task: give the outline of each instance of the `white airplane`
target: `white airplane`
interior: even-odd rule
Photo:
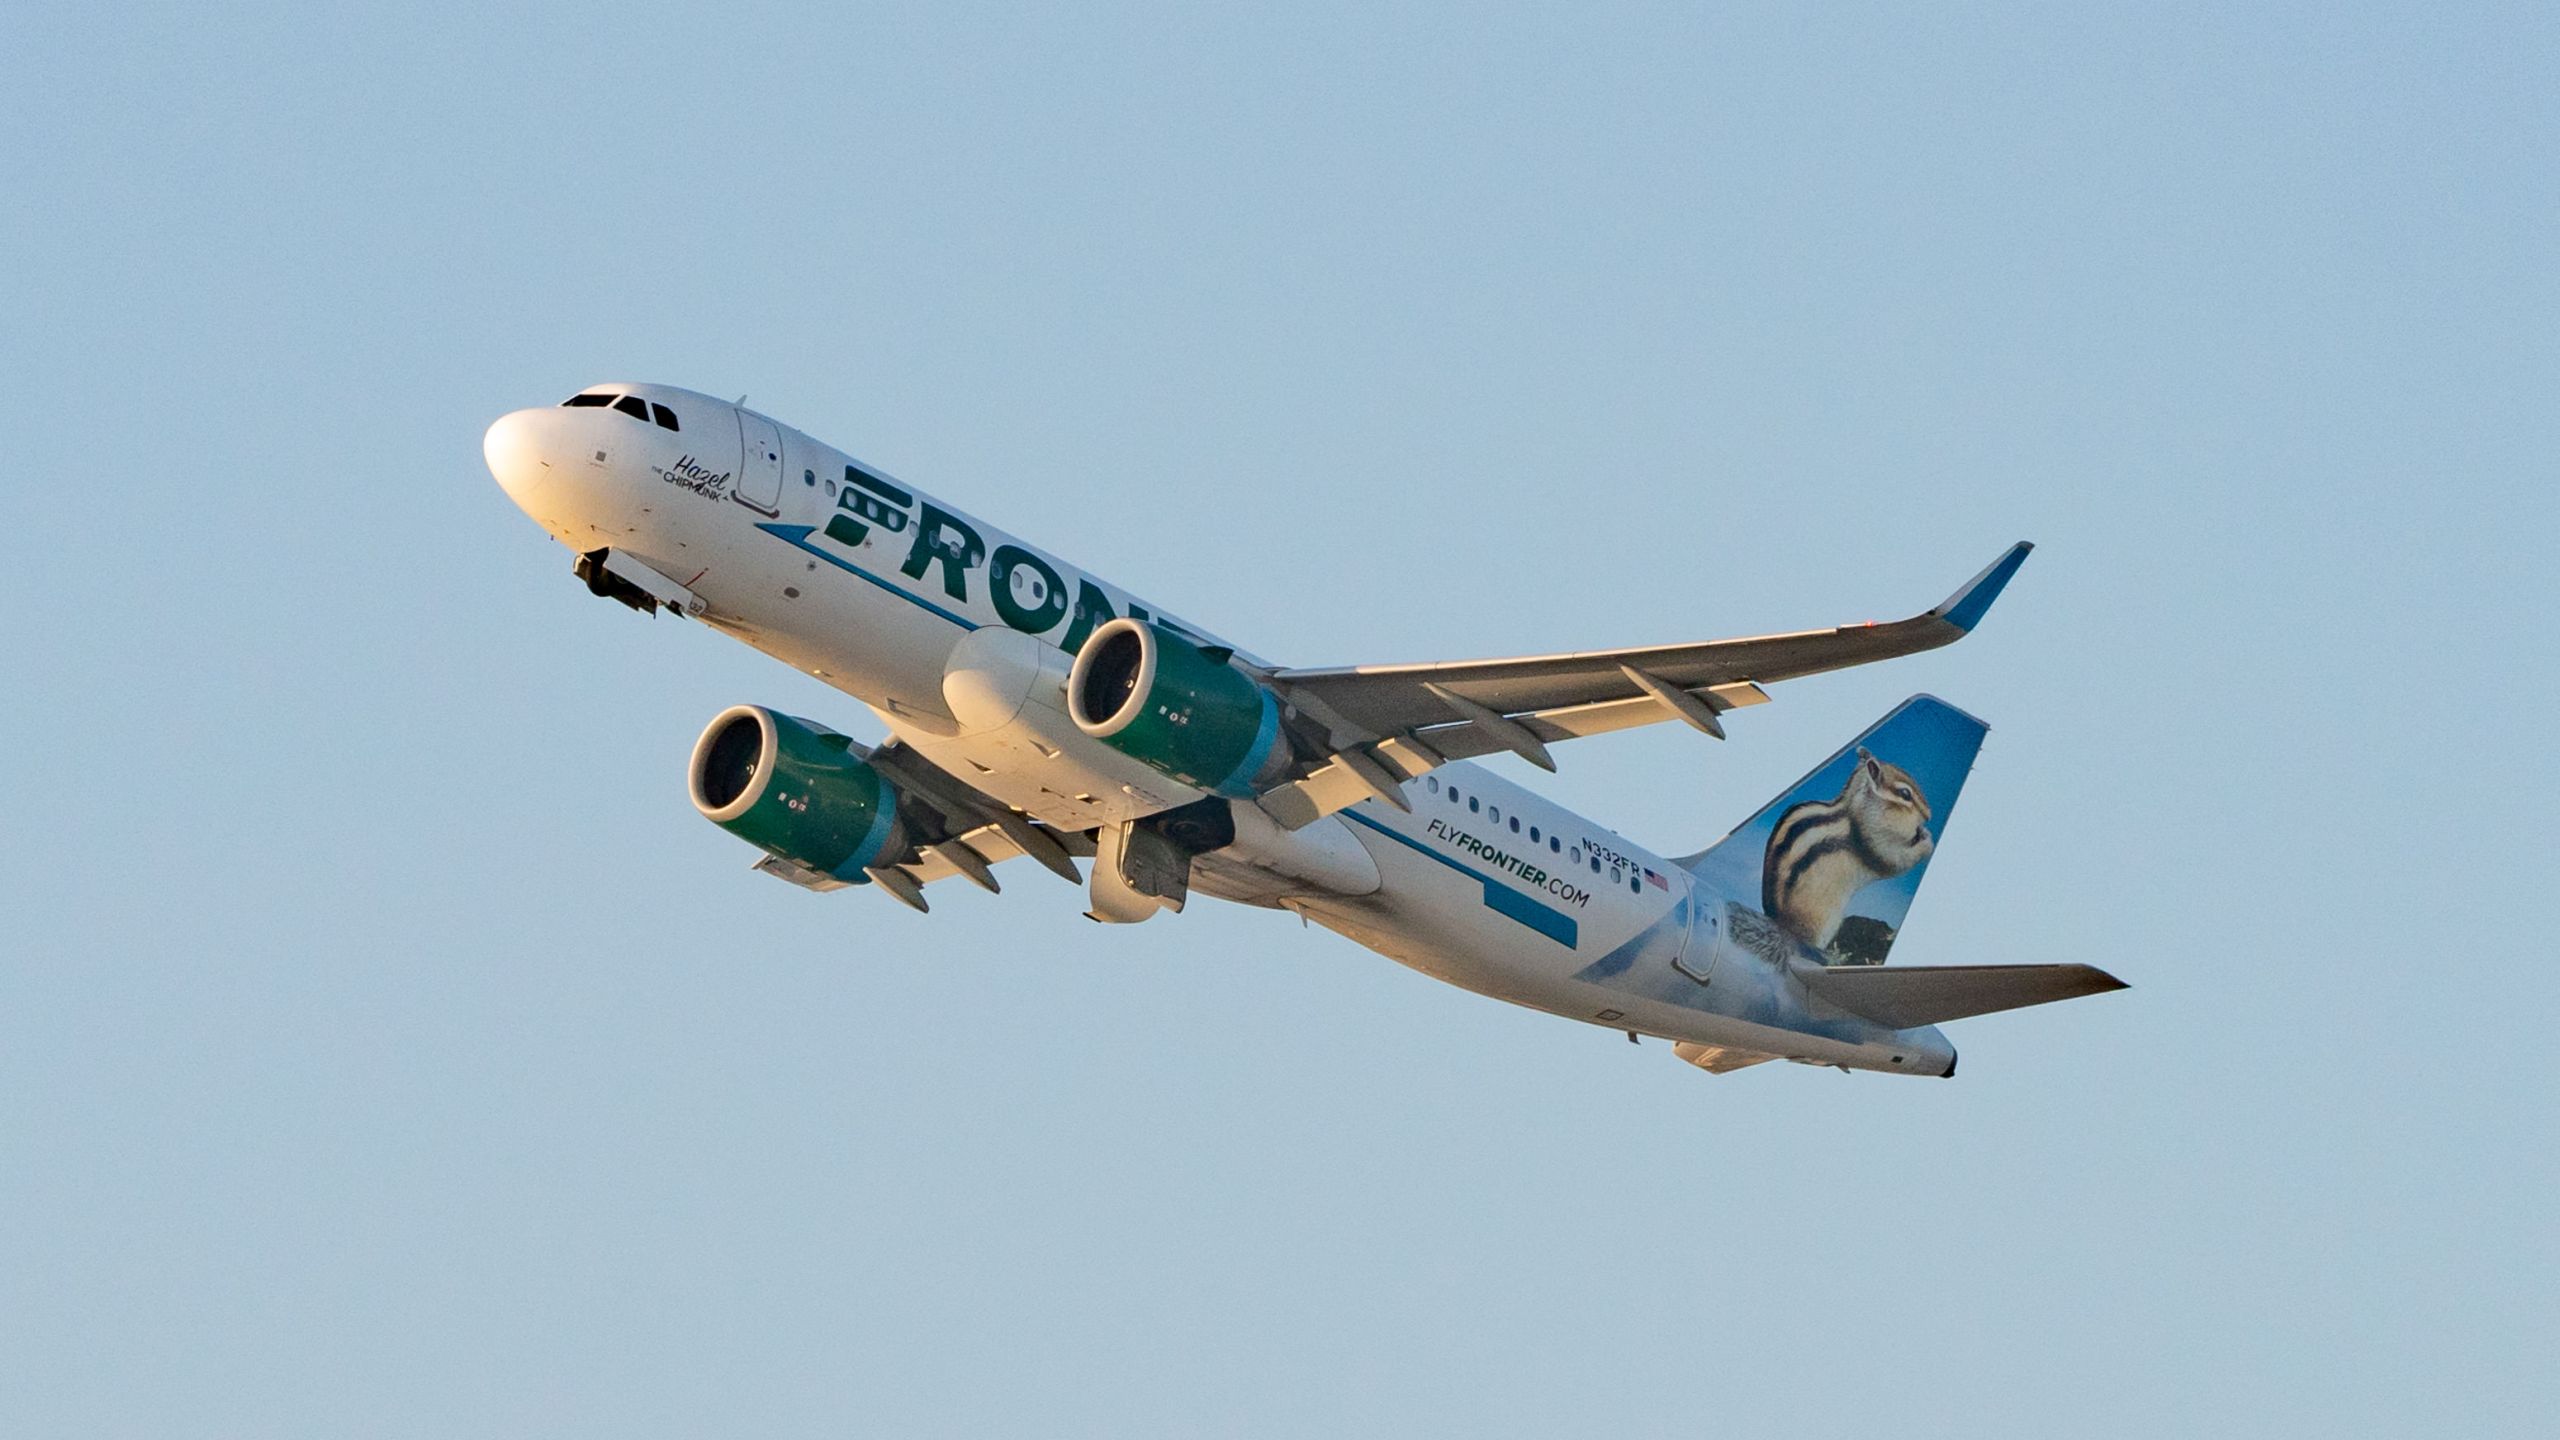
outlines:
[[[1124,924],[1182,908],[1191,893],[1293,912],[1432,977],[1530,1008],[1674,1044],[1679,1057],[1715,1073],[1775,1059],[1892,1073],[1952,1075],[1957,1059],[1938,1022],[2122,987],[2087,965],[1887,967],[1883,963],[1985,731],[1980,721],[1925,695],[1908,700],[1713,847],[1686,857],[1660,856],[1469,761],[1505,751],[1551,771],[1553,743],[1672,720],[1722,738],[1725,712],[1765,702],[1764,684],[1943,646],[1971,631],[2031,549],[2019,543],[1941,605],[1911,619],[1741,639],[1499,660],[1308,669],[1267,664],[1100,579],[744,406],[670,386],[612,383],[497,419],[484,439],[487,465],[513,501],[578,556],[574,570],[597,596],[694,618],[825,681],[869,706],[894,738],[874,750],[818,723],[743,704],[716,715],[692,751],[689,789],[701,814],[765,852],[754,868],[816,891],[868,884],[921,911],[927,887],[955,876],[994,892],[996,865],[1021,855],[1088,890],[1091,919]]]

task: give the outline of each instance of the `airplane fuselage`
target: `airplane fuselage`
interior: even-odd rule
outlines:
[[[677,609],[855,697],[906,745],[974,788],[1058,830],[1082,832],[1219,794],[1167,776],[1051,720],[1075,653],[1098,624],[1135,615],[1212,645],[1223,642],[1160,607],[789,427],[724,401],[668,386],[594,387],[638,402],[515,411],[490,429],[487,459],[511,498],[567,548],[643,565]],[[1933,1027],[1893,1030],[1807,999],[1786,973],[1728,933],[1730,902],[1679,865],[1480,766],[1459,761],[1402,787],[1410,811],[1372,799],[1285,834],[1243,800],[1233,847],[1198,857],[1192,884],[1201,894],[1295,912],[1412,968],[1470,990],[1611,1029],[1853,1068],[1936,1075],[1953,1068],[1953,1050]]]

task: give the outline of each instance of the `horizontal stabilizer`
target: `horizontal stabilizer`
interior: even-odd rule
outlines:
[[[1902,1029],[2127,988],[2123,982],[2101,970],[2082,964],[1914,967],[1904,966],[1838,966],[1798,971],[1808,991],[1816,997],[1882,1025]]]

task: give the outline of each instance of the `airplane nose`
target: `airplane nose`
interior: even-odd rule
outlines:
[[[484,437],[484,458],[494,478],[519,507],[535,513],[535,501],[553,472],[545,432],[550,429],[551,413],[544,410],[520,410],[502,416],[490,426]]]

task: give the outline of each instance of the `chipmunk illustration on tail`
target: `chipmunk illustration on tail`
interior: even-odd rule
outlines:
[[[1929,857],[1934,847],[1928,798],[1912,775],[1859,746],[1854,767],[1836,799],[1805,801],[1785,810],[1771,830],[1762,861],[1761,890],[1763,913],[1817,949],[1829,949],[1839,932],[1851,898],[1868,884],[1904,875]]]
[[[1750,928],[1775,952],[1795,952],[1823,966],[1874,966],[1886,963],[1917,887],[1934,857],[1986,731],[1980,721],[1932,697],[1915,695],[1778,795],[1714,847],[1676,862],[1732,904],[1737,935]]]

